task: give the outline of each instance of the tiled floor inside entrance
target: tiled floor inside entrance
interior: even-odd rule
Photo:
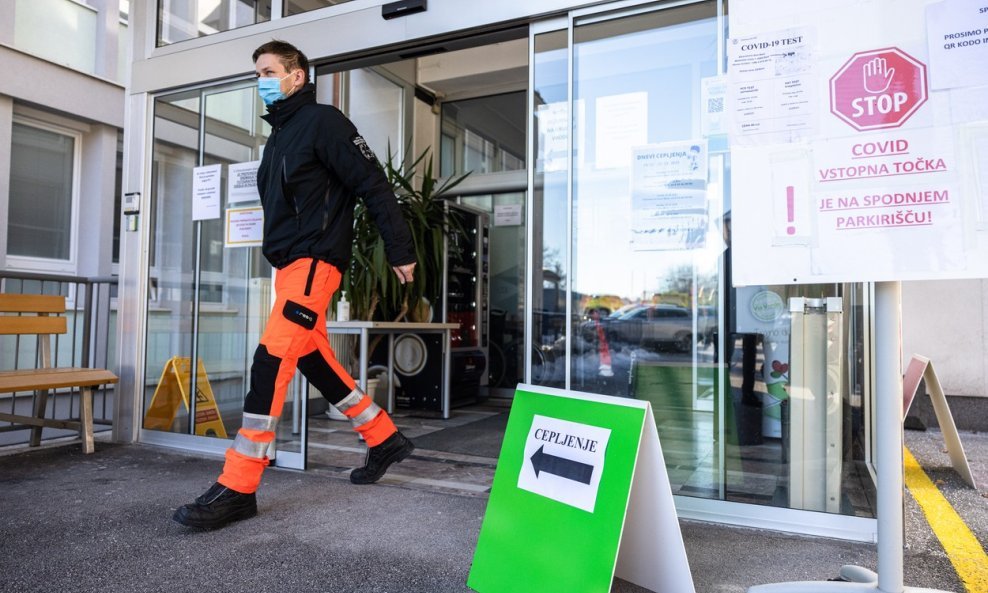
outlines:
[[[419,417],[399,408],[392,417],[401,431],[416,443],[417,448],[410,458],[392,467],[382,480],[383,483],[470,495],[486,495],[490,490],[497,461],[497,452],[503,431],[489,428],[489,420],[502,414],[506,416],[510,407],[510,400],[488,399],[483,403],[453,410],[450,419]],[[350,428],[349,422],[334,420],[323,414],[309,418],[309,451],[308,462],[310,470],[346,476],[352,468],[363,464],[366,448]],[[427,435],[437,436],[440,431],[456,430],[465,437],[459,441],[453,439],[443,450],[429,449]],[[482,450],[470,452],[470,432],[481,433],[474,436],[484,440]]]

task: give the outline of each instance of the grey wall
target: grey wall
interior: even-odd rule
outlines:
[[[83,137],[80,187],[79,240],[78,276],[107,276],[111,273],[113,221],[115,198],[115,171],[117,140],[117,129],[104,125],[95,125]]]
[[[20,102],[41,106],[83,119],[122,128],[124,121],[124,91],[120,85],[84,74],[8,47],[0,47],[0,63],[4,64],[4,71],[15,75],[0,77],[0,95],[10,97]]]
[[[0,14],[4,14],[4,18],[0,18],[0,44],[12,45],[14,40],[14,19],[13,17],[15,0],[0,0]]]
[[[907,364],[912,354],[919,354],[931,359],[946,394],[984,397],[988,396],[988,374],[985,369],[988,362],[988,344],[985,337],[988,333],[988,280],[956,280],[949,281],[905,282],[902,286],[902,303],[903,365]]]

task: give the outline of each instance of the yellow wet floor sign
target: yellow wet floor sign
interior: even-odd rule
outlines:
[[[190,358],[175,356],[166,362],[158,385],[145,415],[144,428],[158,430],[170,430],[180,406],[184,405],[185,409],[189,410],[188,388],[190,383]],[[214,397],[202,360],[198,359],[195,401],[195,433],[199,435],[227,438],[227,434]]]

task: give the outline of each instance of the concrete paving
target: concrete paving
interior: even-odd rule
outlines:
[[[259,516],[214,532],[187,529],[170,520],[174,509],[204,491],[214,481],[220,462],[216,459],[142,445],[97,444],[97,454],[84,457],[76,444],[7,452],[0,457],[0,592],[82,591],[117,592],[310,592],[413,593],[470,592],[465,585],[487,498],[387,485],[356,487],[341,478],[312,473],[267,471],[259,495]],[[841,564],[855,564],[876,569],[876,546],[683,520],[683,534],[698,593],[742,593],[751,585],[790,580],[824,580],[835,577]],[[907,444],[985,546],[988,473],[988,434],[962,433],[981,491],[970,490],[953,476],[938,432],[907,433]],[[905,584],[964,593],[947,557],[912,499],[906,496]],[[645,589],[617,580],[612,592],[639,593]]]

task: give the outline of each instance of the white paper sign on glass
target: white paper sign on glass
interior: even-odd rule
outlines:
[[[576,136],[573,143],[574,163],[578,164],[583,162],[586,142],[586,112],[584,99],[576,100],[576,121],[571,123],[567,102],[558,102],[539,105],[536,111],[539,138],[536,170],[546,173],[567,171],[570,130],[575,128]]]
[[[812,76],[814,68],[809,28],[803,27],[777,31],[765,32],[731,39],[728,44],[728,113],[731,121],[730,132],[732,144],[766,144],[782,142],[794,142],[810,136],[814,128],[817,91]]]
[[[494,226],[520,226],[523,220],[522,213],[523,204],[500,204],[494,206]]]
[[[622,94],[597,97],[595,104],[595,164],[597,169],[617,168],[628,167],[631,163],[631,155],[632,147],[647,143],[648,129],[648,92],[634,92]]]
[[[819,42],[811,45],[813,66],[805,76],[819,95],[815,134],[802,136],[799,142],[745,143],[731,145],[732,247],[734,284],[748,286],[809,283],[932,280],[988,277],[988,158],[984,157],[988,146],[988,95],[982,57],[969,62],[971,55],[983,55],[969,33],[984,29],[988,12],[970,11],[977,3],[962,1],[936,4],[919,0],[878,0],[854,5],[854,10],[809,11],[782,9],[770,2],[744,3],[731,13],[731,30],[738,40],[756,39],[765,44],[787,26],[810,31]],[[891,94],[875,85],[878,75],[898,89]],[[889,26],[873,26],[890,18]]]
[[[216,219],[220,218],[221,188],[222,165],[217,164],[207,166],[195,167],[193,171],[192,206],[193,221]]]
[[[727,93],[727,80],[725,76],[715,76],[701,79],[701,127],[703,136],[714,136],[728,133],[726,105]]]
[[[708,174],[707,145],[705,138],[687,141],[671,142],[634,147],[632,151],[631,195],[632,199],[632,248],[637,251],[698,249],[705,247],[708,228],[707,178]]]
[[[226,212],[226,239],[225,243],[226,247],[246,247],[261,246],[263,239],[263,209],[259,207],[251,207],[249,208],[229,208]]]
[[[988,70],[985,66],[988,61],[988,5],[975,1],[945,1],[926,6],[927,39],[929,47],[930,80],[932,89],[939,89],[980,86],[988,83]]]
[[[257,170],[261,161],[249,161],[251,162],[238,163],[229,165],[228,170],[228,203],[235,203],[258,200],[260,198],[257,187]]]

